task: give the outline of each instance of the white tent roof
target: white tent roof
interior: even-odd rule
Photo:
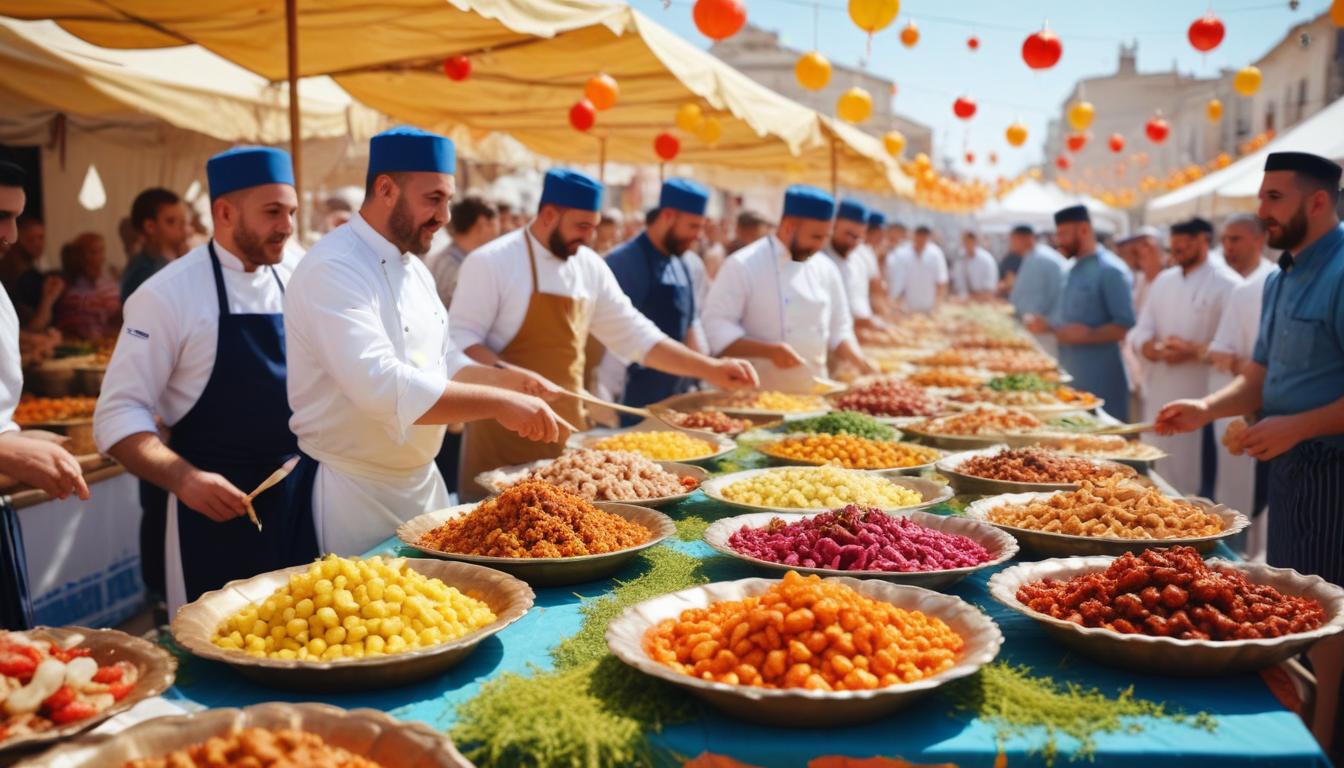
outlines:
[[[988,206],[974,218],[986,232],[1003,232],[1018,224],[1029,224],[1038,229],[1050,230],[1054,228],[1053,214],[1060,209],[1082,203],[1087,207],[1098,230],[1123,235],[1128,230],[1126,213],[1110,207],[1094,198],[1069,194],[1055,185],[1028,180],[1000,200]]]

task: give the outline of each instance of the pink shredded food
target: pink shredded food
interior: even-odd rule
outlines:
[[[939,571],[978,565],[994,559],[984,547],[965,536],[941,532],[921,525],[908,518],[890,516],[876,509],[849,505],[843,509],[788,523],[777,517],[761,528],[743,527],[729,538],[729,546],[735,551],[754,558],[786,565],[837,570],[908,572]]]

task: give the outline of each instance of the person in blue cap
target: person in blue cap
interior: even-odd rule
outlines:
[[[709,358],[685,346],[636,309],[605,262],[590,248],[600,216],[603,186],[587,175],[567,169],[551,169],[545,177],[537,216],[528,226],[477,249],[464,261],[451,306],[453,341],[478,363],[541,376],[557,391],[582,391],[586,343],[589,333],[615,355],[661,373],[702,379],[722,389],[754,387],[758,379],[751,365],[741,360]],[[563,447],[529,444],[489,423],[479,422],[467,426],[459,483],[465,497],[482,497],[486,490],[474,481],[479,472],[559,455]],[[557,411],[572,423],[584,426],[579,400],[568,396],[555,402]],[[663,246],[679,246],[681,242],[664,242]]]
[[[868,260],[864,252],[867,248],[865,241],[870,211],[862,202],[849,198],[840,200],[829,243],[824,251],[840,273],[845,287],[844,295],[856,330],[871,329],[883,326],[874,316],[870,300],[872,273],[876,262]]]
[[[689,252],[704,231],[709,194],[705,187],[689,179],[671,178],[663,183],[657,208],[644,232],[609,252],[606,261],[620,287],[638,311],[653,322],[664,334],[697,350],[705,351],[704,334],[699,319],[705,281],[702,266],[692,261],[696,256]],[[688,390],[692,384],[691,380],[625,361],[609,351],[603,363],[603,371],[620,366],[622,377],[610,376],[618,386],[612,391],[623,392],[620,402],[635,407],[642,407]],[[636,422],[638,417],[621,415],[622,424],[628,426]]]
[[[742,248],[727,259],[710,289],[702,319],[712,353],[740,356],[756,360],[764,388],[811,392],[815,377],[826,377],[830,355],[861,370],[872,370],[871,364],[862,356],[855,336],[843,279],[828,257],[814,258],[826,245],[831,233],[836,206],[832,196],[812,186],[796,185],[786,189],[782,217],[776,231]]]
[[[1087,208],[1078,204],[1055,213],[1056,244],[1063,255],[1073,260],[1059,302],[1050,316],[1032,315],[1024,318],[1025,326],[1033,333],[1051,332],[1057,339],[1061,366],[1075,377],[1075,387],[1093,393],[1105,400],[1105,410],[1120,421],[1128,421],[1128,382],[1121,355],[1121,345],[1127,332],[1136,323],[1127,266],[1117,257],[1098,245]]]
[[[491,418],[522,439],[561,443],[571,429],[538,395],[551,396],[540,380],[524,374],[474,365],[451,345],[448,313],[422,260],[436,232],[446,224],[455,188],[455,148],[449,138],[403,126],[380,133],[371,140],[364,202],[355,216],[317,242],[295,272],[285,308],[293,428],[303,457],[294,473],[306,489],[301,500],[312,507],[321,551],[356,556],[384,540],[402,521],[451,503],[444,480],[435,463],[448,424]]]
[[[885,317],[889,311],[883,265],[890,249],[886,215],[880,211],[870,207],[867,222],[867,232],[863,243],[855,249],[854,255],[861,262],[869,283],[869,305],[875,318]]]
[[[108,365],[94,420],[95,443],[139,478],[168,491],[166,535],[162,541],[169,611],[231,580],[309,561],[317,554],[311,518],[295,504],[296,484],[288,479],[256,499],[253,505],[260,532],[249,518],[245,494],[298,452],[286,396],[286,350],[281,307],[299,257],[285,247],[293,232],[297,199],[290,157],[278,148],[243,146],[215,155],[206,164],[215,236],[149,277],[126,301],[123,333]],[[159,436],[156,414],[170,430],[167,443]]]

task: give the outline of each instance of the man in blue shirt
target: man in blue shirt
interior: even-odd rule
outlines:
[[[1074,376],[1074,386],[1093,393],[1105,400],[1105,411],[1121,421],[1128,421],[1128,385],[1120,348],[1127,330],[1136,323],[1127,267],[1118,257],[1098,245],[1087,208],[1079,204],[1055,213],[1056,241],[1061,253],[1074,261],[1066,277],[1060,299],[1049,317],[1036,314],[1023,318],[1027,328],[1035,334],[1052,333],[1058,344],[1058,356],[1061,366]]]
[[[1037,242],[1032,228],[1026,224],[1019,224],[1013,228],[1009,236],[1010,256],[1017,256],[1018,267],[1011,281],[1009,299],[1020,319],[1035,316],[1046,318],[1051,317],[1057,305],[1062,291],[1067,270],[1067,264],[1058,252],[1046,245]],[[1049,334],[1037,334],[1036,339],[1049,354],[1057,354],[1057,347],[1054,337]]]
[[[699,324],[692,273],[682,255],[697,242],[704,228],[709,192],[697,182],[673,177],[662,185],[657,213],[643,233],[611,251],[606,260],[621,287],[637,309],[674,340],[685,343],[692,334],[693,327]],[[684,391],[689,387],[689,380],[632,363],[628,368],[622,403],[640,408]],[[627,425],[637,419],[623,415],[622,422]]]

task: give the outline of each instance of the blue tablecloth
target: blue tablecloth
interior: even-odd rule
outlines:
[[[1231,766],[1235,765],[1324,766],[1330,765],[1298,717],[1280,705],[1257,674],[1213,679],[1181,679],[1141,675],[1096,664],[1071,654],[1052,641],[1030,620],[999,605],[988,595],[986,573],[965,580],[951,591],[988,611],[1006,636],[1000,659],[1030,665],[1036,673],[1097,688],[1110,695],[1132,684],[1136,695],[1191,713],[1205,711],[1217,717],[1216,732],[1144,718],[1142,733],[1098,736],[1096,763],[1105,766]],[[409,687],[336,695],[294,694],[254,685],[221,664],[192,659],[185,661],[169,696],[209,707],[243,706],[266,701],[322,701],[344,707],[370,707],[446,730],[453,726],[455,706],[475,696],[483,682],[501,673],[550,668],[549,649],[580,629],[579,599],[605,594],[611,582],[537,590],[536,607],[521,620],[482,644],[463,664],[444,675]],[[805,765],[809,758],[827,755],[900,757],[918,763],[954,762],[963,768],[992,765],[997,749],[992,727],[968,716],[954,714],[946,701],[936,694],[885,720],[859,727],[818,731],[771,729],[739,722],[704,708],[696,721],[664,730],[655,740],[681,755],[694,756],[709,750],[753,765],[785,768]],[[673,542],[667,545],[710,561],[706,567],[715,581],[763,575],[747,565],[717,555],[703,543]],[[1005,746],[1009,766],[1044,765],[1042,757],[1027,754],[1042,744],[1041,732],[1012,739]],[[674,518],[691,513],[702,517],[733,514],[698,495],[667,511]],[[394,538],[369,553],[402,553]],[[1066,756],[1077,745],[1060,736],[1060,752]],[[637,576],[639,565],[630,565],[620,578]]]

